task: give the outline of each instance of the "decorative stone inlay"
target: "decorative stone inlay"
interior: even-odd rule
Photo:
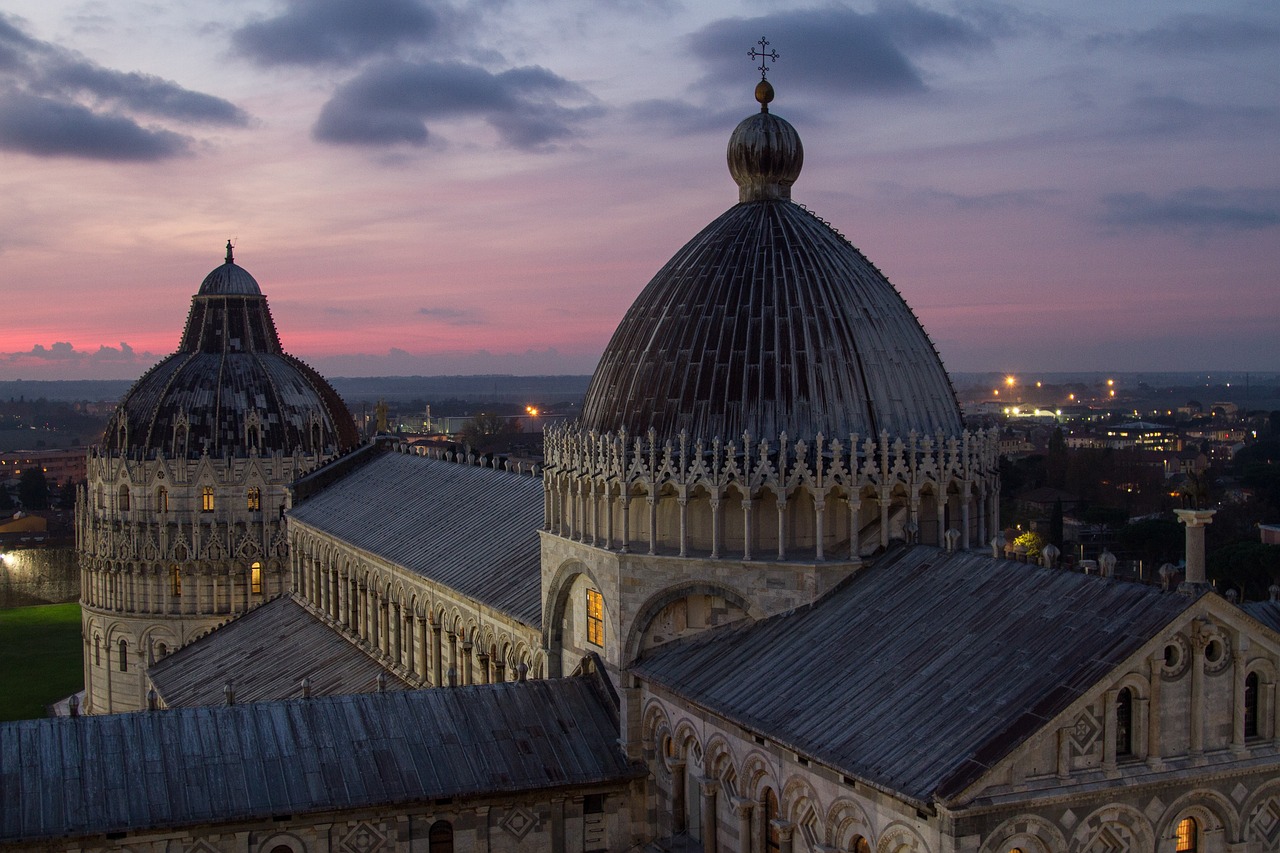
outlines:
[[[1249,789],[1241,783],[1238,783],[1232,790],[1231,795],[1237,804],[1241,803],[1249,795]]]
[[[1167,805],[1157,796],[1153,796],[1151,800],[1144,809],[1144,813],[1154,824],[1164,812]]]
[[[1249,831],[1255,839],[1260,839],[1266,841],[1266,849],[1273,850],[1280,846],[1280,797],[1272,796],[1261,803],[1255,810],[1249,821]]]
[[[500,825],[506,831],[519,840],[523,840],[527,834],[537,826],[537,817],[522,806],[517,806],[509,812]]]
[[[1072,829],[1078,821],[1078,819],[1073,810],[1067,809],[1063,814],[1060,820],[1061,825],[1068,830]]]
[[[1077,719],[1071,730],[1070,741],[1073,757],[1083,757],[1093,752],[1102,729],[1101,720],[1090,710],[1086,710]]]
[[[352,853],[373,853],[387,844],[386,836],[367,821],[361,821],[341,840],[341,848]]]

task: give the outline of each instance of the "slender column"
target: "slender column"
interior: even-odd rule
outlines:
[[[701,810],[703,853],[717,853],[717,805],[718,779],[704,776],[701,780],[702,789]]]
[[[448,655],[449,665],[449,669],[456,675],[458,671],[458,641],[456,632],[448,631],[449,645],[449,651]]]
[[[490,666],[490,656],[482,652],[476,656],[478,665],[479,675],[479,684],[487,684],[491,683]]]
[[[400,665],[403,659],[403,620],[401,604],[397,601],[388,608],[388,618],[394,620],[394,629],[391,639],[391,651],[396,665]]]
[[[939,547],[944,547],[945,543],[946,517],[946,493],[942,492],[937,502],[937,538],[935,544]]]
[[[879,500],[881,520],[880,539],[880,543],[881,547],[887,547],[889,543],[889,514],[891,499],[890,493],[882,490]]]
[[[751,549],[753,528],[752,527],[752,516],[753,502],[751,498],[747,498],[742,501],[743,517],[743,561],[749,561],[753,558]]]
[[[988,495],[984,492],[979,499],[978,530],[977,538],[979,543],[984,543],[988,541],[987,530],[987,509]]]
[[[622,487],[624,490],[620,497],[622,520],[621,545],[620,550],[621,553],[628,553],[629,550],[630,530],[629,506],[631,497],[628,489],[629,487],[624,483]]]
[[[964,494],[961,501],[961,508],[962,522],[961,529],[962,533],[961,546],[964,550],[968,550],[971,546],[970,533],[970,504],[971,498],[968,494],[968,489],[966,485]]]
[[[590,522],[589,541],[589,545],[596,546],[598,542],[600,525],[599,520],[599,499],[597,491],[597,483],[592,479],[589,489]]]
[[[611,487],[606,486],[603,497],[605,513],[605,538],[604,547],[612,551],[615,532],[614,527],[614,505]]]
[[[712,536],[711,559],[718,559],[720,556],[721,544],[721,528],[722,524],[721,511],[721,498],[717,495],[710,498]]]
[[[473,662],[474,658],[473,652],[474,644],[470,639],[466,639],[462,646],[463,658],[462,662],[463,684],[470,685],[475,683],[474,678]]]
[[[651,484],[648,488],[647,498],[649,518],[649,548],[648,553],[652,555],[657,553],[657,496],[653,490],[654,486]]]
[[[780,562],[786,560],[786,515],[785,511],[787,502],[786,497],[784,492],[780,492],[777,497],[776,503],[777,511],[777,558]]]
[[[389,617],[391,604],[390,599],[380,598],[378,616],[379,620],[379,649],[384,656],[389,655],[391,650],[391,643]]]
[[[1243,632],[1236,631],[1233,637],[1234,648],[1233,653],[1233,718],[1231,745],[1232,751],[1241,755],[1246,752],[1245,737],[1245,701],[1246,661],[1248,649],[1248,636]],[[1255,703],[1261,698],[1255,695]]]
[[[432,685],[436,687],[442,686],[442,627],[434,621],[431,628],[431,652],[430,677]]]
[[[418,622],[418,642],[419,664],[417,669],[419,676],[425,680],[430,679],[430,637],[433,632],[429,632],[429,625],[425,613],[417,616]]]
[[[682,494],[678,497],[679,511],[679,556],[683,557],[687,557],[688,527],[688,500],[686,495]]]
[[[825,499],[820,497],[815,500],[815,557],[816,561],[823,561],[825,558]]]
[[[849,498],[850,530],[849,534],[850,548],[850,560],[857,560],[860,555],[860,544],[859,540],[860,534],[861,498],[859,494]]]
[[[1117,705],[1118,690],[1113,689],[1106,691],[1104,696],[1103,757],[1102,766],[1104,770],[1109,771],[1115,770],[1117,757],[1116,749]]]
[[[1205,648],[1208,642],[1208,636],[1197,619],[1194,623],[1192,640],[1190,730],[1190,753],[1193,759],[1203,755],[1204,715],[1204,668]]]

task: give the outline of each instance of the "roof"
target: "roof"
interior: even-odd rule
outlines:
[[[250,275],[231,261],[229,248],[227,262],[208,275],[192,302],[179,349],[146,372],[124,396],[108,424],[102,443],[111,451],[195,457],[207,452],[210,456],[305,452],[321,456],[348,451],[360,441],[353,420],[339,395],[318,372],[283,350],[267,301]],[[256,418],[257,431],[249,429]]]
[[[1275,631],[1280,632],[1280,603],[1274,600],[1246,602],[1240,605],[1241,609],[1259,622]]]
[[[678,251],[652,279],[625,314],[602,357],[585,397],[581,422],[586,430],[643,435],[652,427],[660,440],[674,440],[682,430],[694,439],[739,441],[746,431],[754,440],[851,435],[960,434],[963,425],[954,390],[930,339],[898,291],[853,245],[818,217],[789,200],[790,182],[799,172],[803,148],[790,125],[766,112],[743,121],[731,140],[727,156],[744,200],[724,213]]]
[[[851,776],[921,803],[956,794],[1097,682],[1189,606],[1193,599],[1147,586],[965,553],[952,554],[920,545],[891,552],[810,607],[758,622],[724,628],[661,647],[631,667],[634,674],[732,721]]]
[[[389,807],[441,798],[620,783],[637,776],[618,749],[616,712],[596,674],[571,678],[95,716],[31,720],[0,725],[0,840],[34,840],[380,806]]]
[[[169,708],[224,704],[224,685],[230,680],[238,703],[300,697],[302,679],[310,679],[312,696],[376,691],[378,674],[385,674],[388,690],[405,690],[411,685],[383,667],[340,632],[334,630],[290,595],[269,601],[154,664],[147,673],[159,696]]]
[[[488,468],[433,459],[409,453],[385,452],[358,467],[288,512],[290,519],[456,591],[534,628],[541,627],[540,543],[537,532],[543,525],[543,485],[540,478]]]

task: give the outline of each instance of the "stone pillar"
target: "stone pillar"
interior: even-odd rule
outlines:
[[[433,622],[431,629],[431,647],[430,676],[431,684],[437,688],[443,685],[442,677],[443,673],[442,666],[442,626],[437,622]]]
[[[825,560],[825,500],[820,497],[815,499],[814,507],[815,509],[815,560],[820,562]]]
[[[850,530],[849,534],[850,548],[850,560],[857,560],[860,555],[860,534],[861,498],[859,494],[849,498]],[[851,461],[856,462],[856,458]]]
[[[679,549],[678,553],[680,557],[686,557],[688,554],[687,548],[688,538],[688,497],[684,494],[678,495],[679,515]]]
[[[1116,748],[1117,718],[1117,704],[1118,690],[1112,689],[1106,691],[1104,695],[1103,755],[1102,765],[1103,771],[1112,771],[1116,770],[1117,752]]]
[[[1245,683],[1247,675],[1246,664],[1248,649],[1248,636],[1244,632],[1236,631],[1233,637],[1233,713],[1231,748],[1234,753],[1241,756],[1247,752],[1245,741]],[[1255,696],[1255,703],[1259,702],[1261,696]]]
[[[1164,765],[1160,755],[1160,695],[1164,687],[1164,678],[1161,674],[1165,668],[1165,655],[1158,652],[1149,657],[1146,665],[1151,673],[1151,698],[1147,704],[1147,766],[1159,771]]]
[[[701,813],[703,853],[717,853],[717,804],[718,780],[711,777],[703,777],[701,781],[702,792],[701,803]]]
[[[947,495],[945,490],[942,490],[938,496],[937,505],[937,517],[936,521],[937,529],[937,536],[936,543],[937,547],[944,547],[945,543]]]
[[[474,644],[470,639],[466,639],[462,646],[463,655],[462,666],[462,683],[465,685],[475,684],[473,666],[473,652]]]
[[[1211,523],[1215,510],[1181,510],[1174,510],[1178,518],[1186,527],[1185,540],[1186,573],[1180,591],[1189,591],[1204,587],[1206,583],[1205,568],[1205,527]]]
[[[1203,754],[1204,720],[1204,673],[1205,651],[1209,638],[1200,620],[1194,620],[1193,625],[1192,644],[1190,718],[1190,754],[1194,761],[1201,758]]]
[[[751,498],[747,498],[742,501],[743,516],[744,520],[743,527],[743,560],[748,561],[752,560],[752,554],[751,547],[753,530],[752,517],[753,502]]]
[[[721,498],[717,495],[710,498],[711,520],[712,529],[711,532],[711,559],[719,559],[721,547]]]
[[[564,813],[565,797],[551,797],[550,845],[552,853],[566,853],[565,842],[565,817]]]
[[[630,527],[629,509],[630,501],[630,494],[628,490],[628,486],[624,483],[622,486],[623,491],[620,496],[620,500],[622,520],[622,528],[620,550],[621,554],[629,552]]]
[[[880,514],[881,517],[880,542],[881,547],[887,548],[889,541],[889,525],[890,507],[892,498],[887,490],[882,490],[879,500]]]
[[[650,484],[648,488],[647,500],[649,519],[649,547],[648,552],[651,556],[657,553],[657,495],[653,493],[654,485]]]
[[[739,798],[734,800],[733,806],[736,818],[739,844],[739,853],[751,853],[752,849],[751,841],[752,831],[752,818],[753,802],[748,799]]]
[[[785,820],[779,819],[772,822],[774,827],[778,830],[780,846],[780,853],[793,853],[793,840],[794,824]]]
[[[435,632],[429,632],[427,619],[425,613],[417,613],[418,627],[417,633],[418,639],[418,646],[419,664],[417,668],[418,675],[424,680],[430,680],[430,664],[431,654],[429,637]],[[434,679],[430,683],[435,684]]]

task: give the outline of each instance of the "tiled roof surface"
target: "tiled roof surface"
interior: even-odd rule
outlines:
[[[543,486],[541,478],[389,451],[360,466],[290,511],[289,518],[457,591],[533,627],[541,626],[540,545],[537,533],[543,522]]]
[[[376,691],[378,673],[385,673],[388,690],[408,689],[408,685],[290,596],[284,596],[266,603],[152,665],[148,674],[160,697],[168,707],[214,705],[225,702],[224,687],[230,680],[237,703],[300,697],[302,679],[309,678],[313,696]]]
[[[812,606],[752,624],[717,630],[657,649],[632,667],[633,673],[801,753],[870,783],[924,802],[955,794],[1093,685],[1185,609],[1193,599],[1146,586],[969,554],[952,555],[919,545],[891,553]]]
[[[626,782],[637,774],[618,749],[616,711],[597,674],[583,677],[144,712],[88,717],[44,719],[0,724],[0,841],[46,839],[377,806],[393,806],[442,798]]]

